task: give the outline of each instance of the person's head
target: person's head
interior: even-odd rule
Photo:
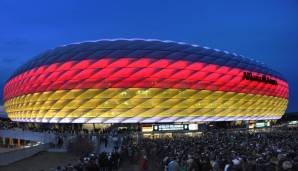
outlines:
[[[292,167],[292,163],[289,161],[284,161],[282,164],[282,168],[285,170],[293,168]]]
[[[232,162],[232,164],[236,166],[240,165],[240,160],[238,159],[233,159]]]
[[[191,159],[192,157],[189,153],[188,155],[188,159]]]

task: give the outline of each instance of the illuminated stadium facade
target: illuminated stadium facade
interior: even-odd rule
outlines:
[[[257,120],[266,120],[279,119],[284,113],[287,107],[288,99],[288,85],[285,79],[278,73],[259,62],[236,54],[209,48],[177,42],[153,40],[129,39],[117,39],[115,40],[104,40],[71,44],[46,51],[19,68],[10,78],[5,85],[4,92],[5,109],[11,119],[15,121],[32,122],[71,123],[122,123],[187,122],[218,121]]]

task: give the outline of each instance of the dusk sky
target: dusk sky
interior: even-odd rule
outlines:
[[[59,0],[42,1],[32,0],[21,1],[11,0],[0,0],[0,84],[1,90],[5,82],[15,69],[31,58],[48,49],[69,43],[90,40],[113,38],[147,38],[178,41],[201,45],[237,53],[263,62],[272,68],[280,72],[289,82],[290,92],[288,112],[294,112],[298,111],[298,39],[298,0],[290,0],[262,1],[258,0],[242,1],[237,0],[219,1],[189,1],[157,0],[145,1],[137,0],[117,1]]]

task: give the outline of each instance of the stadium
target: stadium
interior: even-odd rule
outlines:
[[[251,120],[273,120],[280,119],[286,110],[288,102],[288,83],[282,75],[258,61],[236,54],[191,44],[169,41],[134,39],[114,39],[75,43],[51,49],[35,57],[19,68],[15,72],[6,83],[4,89],[4,105],[9,118],[14,121],[25,122],[60,123],[146,123],[195,122]]]

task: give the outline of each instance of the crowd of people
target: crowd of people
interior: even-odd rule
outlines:
[[[71,143],[77,144],[74,150],[82,150],[83,153],[77,163],[71,164],[64,166],[58,166],[52,171],[114,171],[119,169],[121,159],[123,159],[121,156],[121,151],[120,147],[122,142],[122,139],[127,133],[122,130],[114,129],[108,128],[110,129],[101,130],[101,133],[97,133],[93,131],[89,133],[86,132],[77,136]],[[87,153],[86,149],[89,145],[94,146],[99,145],[102,149],[98,150],[102,152],[99,152],[94,147]],[[103,149],[111,149],[111,152],[106,151]],[[91,144],[86,143],[86,141],[91,142]]]
[[[73,164],[69,164],[65,166],[56,166],[58,167],[52,169],[51,171],[115,171],[119,169],[120,161],[120,156],[119,152],[113,151],[112,153],[108,153],[104,152],[97,154],[91,153],[87,155],[81,157],[79,161],[78,162]]]
[[[17,123],[15,122],[13,122],[9,120],[0,120],[0,128],[3,129],[12,129],[17,127]]]
[[[138,170],[184,171],[294,171],[298,170],[298,128],[289,128],[277,127],[269,130],[253,132],[245,130],[235,129],[232,131],[226,129],[218,130],[208,130],[196,136],[188,136],[181,134],[173,134],[169,137],[149,138],[144,138],[140,135],[136,138],[136,131],[123,131],[111,128],[99,130],[89,131],[83,130],[79,131],[73,130],[42,130],[54,132],[59,135],[67,136],[72,135],[86,137],[95,144],[97,143],[101,144],[105,147],[112,143],[114,146],[113,152],[108,153],[106,152],[84,154],[77,163],[64,166],[57,166],[53,171],[92,171],[98,170],[103,171],[116,170],[122,167],[119,161],[128,163],[130,165],[138,165]],[[57,141],[58,147],[65,141],[63,137],[58,136]],[[10,125],[6,123],[4,128],[8,129],[14,126],[12,122]]]
[[[165,138],[151,139],[143,139],[138,144],[131,140],[127,144],[123,144],[123,150],[129,158],[139,160],[140,170],[147,170],[149,166],[156,167],[156,170],[169,171],[286,171],[291,171],[298,170],[298,129],[285,129],[279,128],[278,130],[267,132],[246,132],[248,131],[234,132],[221,131],[215,132],[206,132],[199,136],[194,137],[184,136],[177,136]]]

